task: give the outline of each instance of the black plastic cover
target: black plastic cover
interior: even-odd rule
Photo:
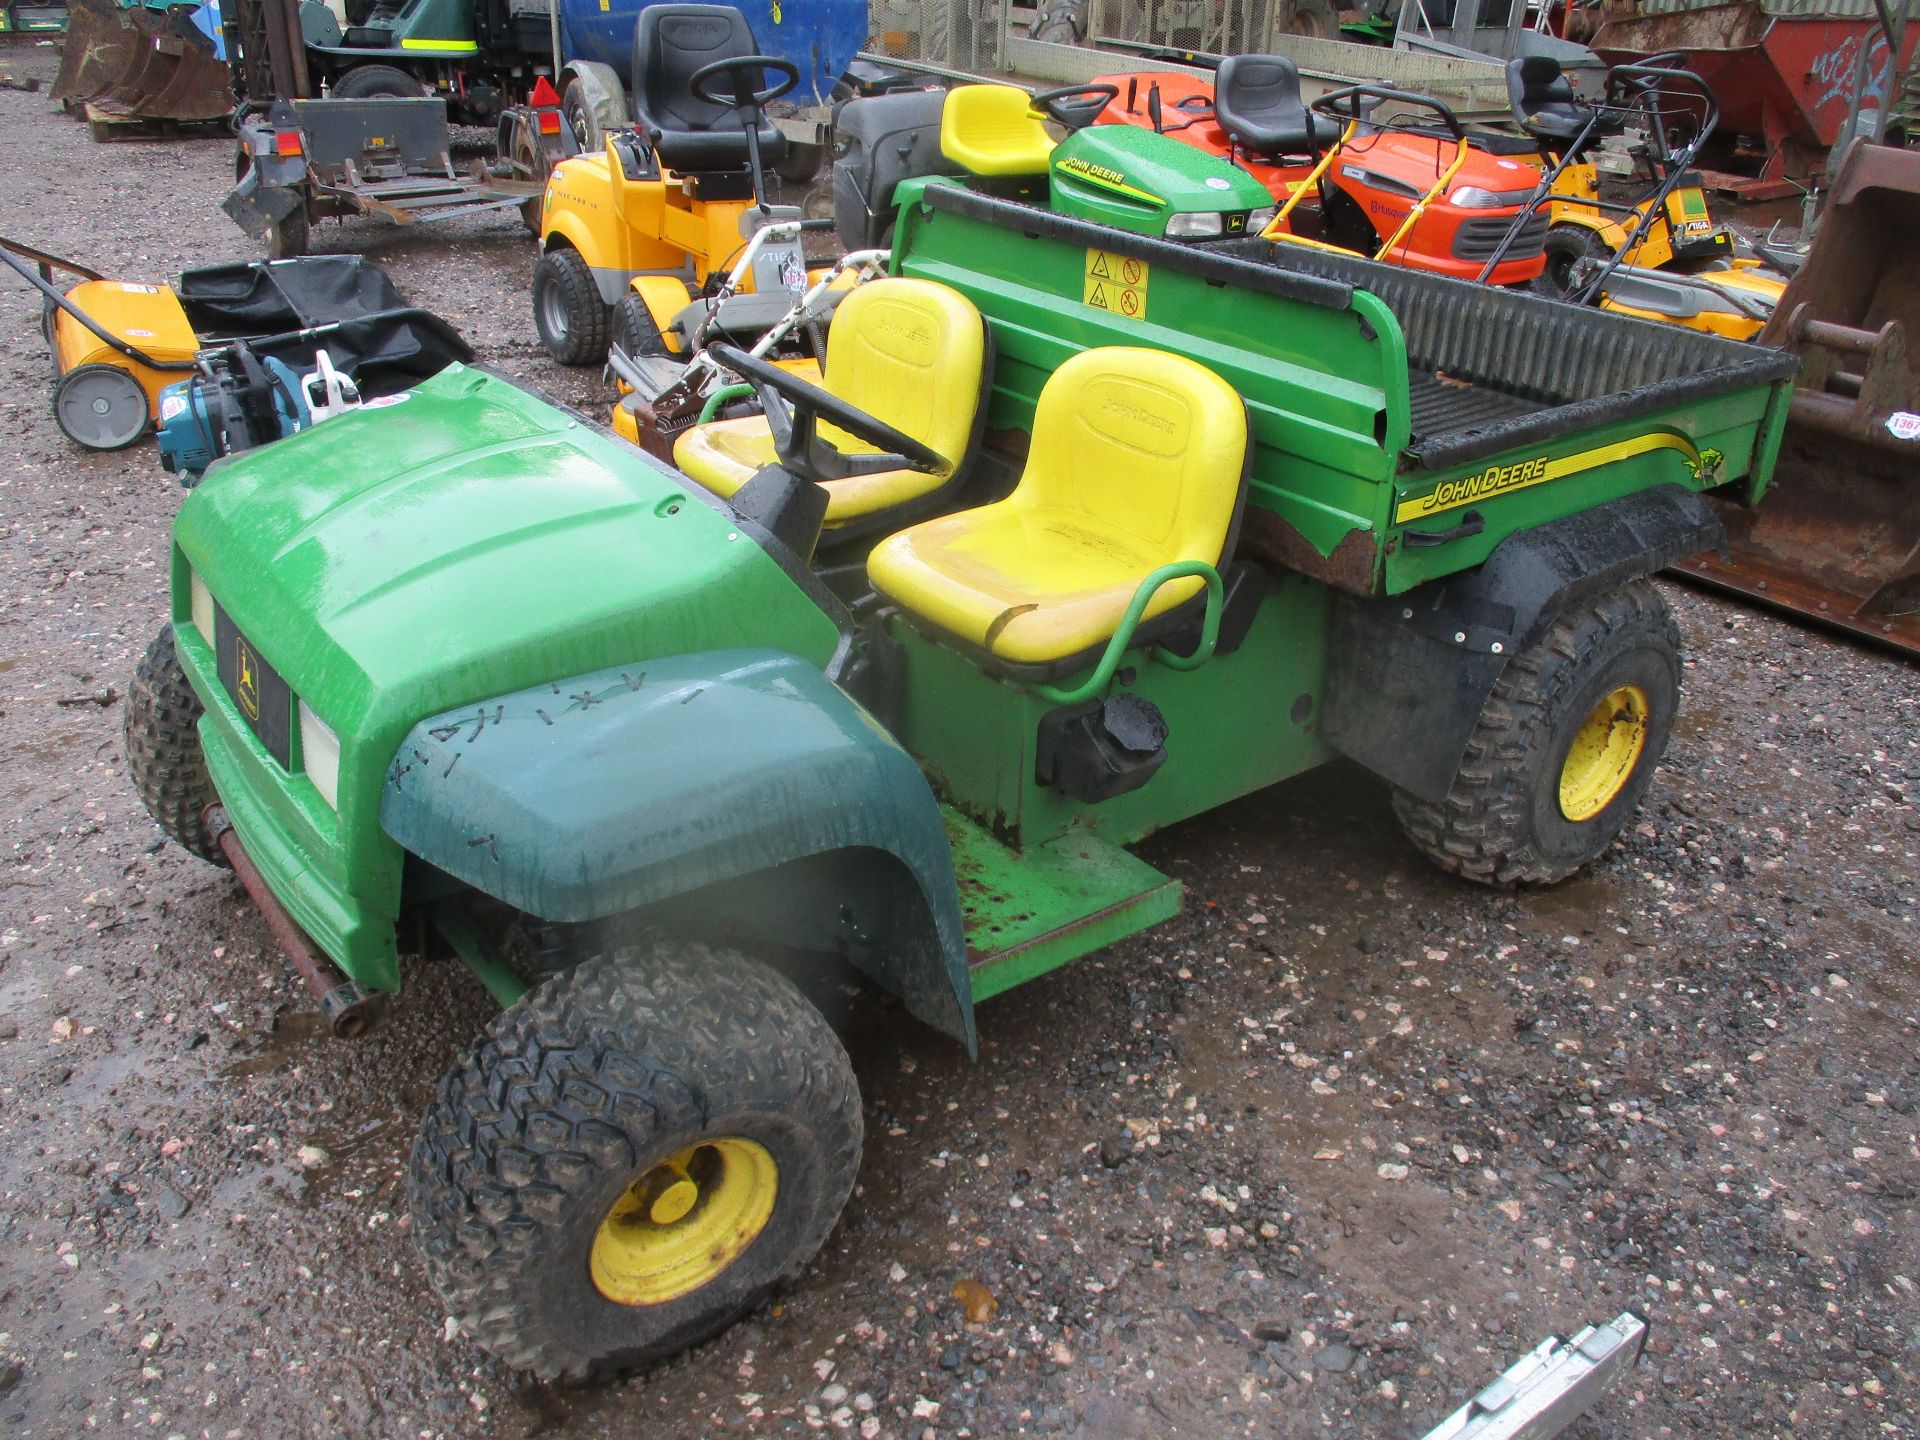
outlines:
[[[1691,555],[1725,546],[1725,531],[1703,497],[1679,485],[1664,485],[1507,537],[1482,565],[1394,597],[1364,599],[1342,593],[1335,598],[1325,705],[1326,738],[1336,749],[1408,792],[1433,803],[1444,799],[1489,695],[1511,656],[1537,642],[1563,610]]]

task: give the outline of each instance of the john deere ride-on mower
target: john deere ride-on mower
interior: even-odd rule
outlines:
[[[800,219],[799,210],[766,203],[766,169],[783,159],[787,142],[763,108],[793,88],[799,71],[785,60],[754,53],[752,34],[739,11],[724,5],[651,5],[639,14],[634,38],[634,130],[609,134],[604,151],[565,160],[551,173],[542,211],[541,250],[532,289],[536,329],[554,359],[566,364],[596,364],[605,358],[617,319],[626,350],[682,349],[680,315],[711,282],[721,280],[756,229],[776,220]],[[760,249],[753,275],[720,323],[742,336],[775,323],[807,281],[799,239]]]

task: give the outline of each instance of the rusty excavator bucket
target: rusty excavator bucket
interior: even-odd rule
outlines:
[[[1850,146],[1838,170],[1813,247],[1757,340],[1793,351],[1802,362],[1774,483],[1756,508],[1720,506],[1731,539],[1730,563],[1712,557],[1683,564],[1685,574],[1920,657],[1920,350],[1920,280],[1920,153],[1860,142]]]
[[[219,119],[232,109],[230,72],[225,62],[216,58],[211,40],[193,23],[191,7],[177,6],[160,13],[139,4],[124,8],[112,0],[72,0],[66,48],[53,93],[72,108],[87,104],[108,115],[193,121]]]

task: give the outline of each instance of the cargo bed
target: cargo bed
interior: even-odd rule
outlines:
[[[1245,543],[1251,550],[1356,594],[1393,593],[1479,563],[1504,536],[1658,484],[1677,483],[1753,503],[1771,474],[1795,366],[1791,357],[1734,341],[1259,238],[1192,246],[1133,236],[976,191],[944,178],[903,185],[894,270],[951,284],[977,303],[993,329],[998,354],[989,427],[1026,430],[1043,380],[1072,351],[1094,345],[1136,344],[1188,354],[1219,370],[1247,398],[1255,439]]]

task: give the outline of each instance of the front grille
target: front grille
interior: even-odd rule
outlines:
[[[1462,223],[1455,235],[1453,255],[1458,259],[1483,263],[1492,257],[1514,222],[1511,214],[1475,217]],[[1502,262],[1534,259],[1544,252],[1548,223],[1548,215],[1542,210],[1529,215],[1502,257]]]

